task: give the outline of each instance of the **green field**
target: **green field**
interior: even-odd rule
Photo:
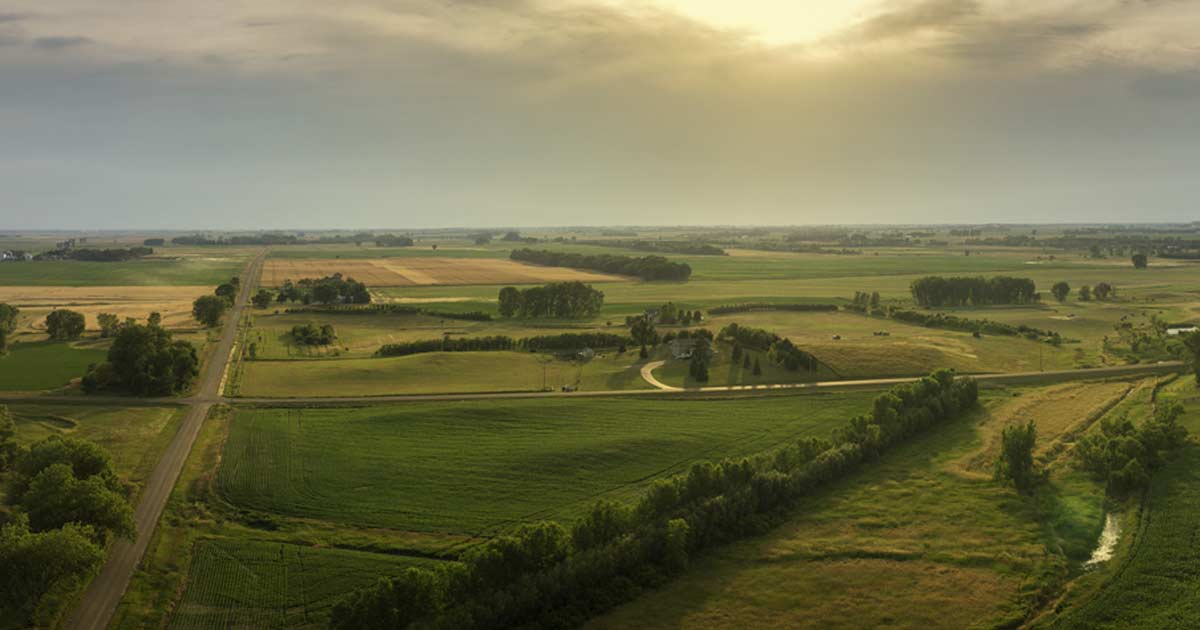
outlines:
[[[216,258],[195,258],[173,259],[153,258],[124,262],[38,261],[0,264],[0,286],[105,286],[216,285],[239,273],[244,265],[244,259],[220,257]]]
[[[368,586],[380,577],[399,574],[406,568],[431,562],[407,557],[307,547],[283,543],[250,540],[217,539],[200,541],[191,566],[184,595],[172,614],[167,628],[174,630],[201,630],[231,628],[327,628],[329,611],[339,598],[357,588]]]
[[[586,391],[604,391],[628,389],[645,389],[651,387],[640,376],[640,366],[637,352],[599,356],[585,364],[557,359],[550,355],[506,351],[494,352],[430,353],[400,357],[310,361],[248,361],[243,364],[239,394],[246,397],[319,397],[488,392],[556,390],[579,383],[579,389]]]
[[[552,400],[427,403],[347,409],[247,410],[236,413],[217,477],[222,495],[236,506],[294,516],[400,529],[482,533],[537,519],[570,519],[601,497],[628,498],[655,477],[681,471],[692,461],[749,455],[802,435],[826,436],[833,427],[869,407],[870,393],[752,399],[668,400],[601,399],[574,401]]]
[[[66,386],[71,379],[82,377],[90,364],[104,362],[108,350],[93,343],[36,342],[15,344],[6,355],[0,355],[0,391],[31,391],[53,389]]]

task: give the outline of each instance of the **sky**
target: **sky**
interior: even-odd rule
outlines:
[[[171,0],[6,0],[0,4],[0,229],[344,229],[465,226],[1194,221],[1200,133],[1200,0],[338,0],[181,1]]]

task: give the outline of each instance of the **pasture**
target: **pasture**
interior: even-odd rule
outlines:
[[[198,542],[187,579],[186,588],[167,625],[168,630],[201,630],[234,628],[323,629],[327,627],[330,609],[339,598],[358,588],[373,584],[378,578],[397,575],[407,568],[433,562],[414,558],[336,549],[326,549],[249,539],[215,539]]]
[[[455,393],[538,391],[570,386],[589,391],[650,388],[640,376],[640,364],[637,351],[599,356],[585,364],[560,359],[548,354],[508,351],[496,352],[465,352],[420,354],[400,357],[343,359],[318,361],[284,360],[245,361],[242,365],[239,394],[245,397],[320,397]]]
[[[1020,621],[1035,606],[1039,590],[1053,584],[1045,580],[1072,560],[1059,549],[1087,549],[1094,543],[1103,523],[1103,489],[1073,473],[1054,476],[1039,502],[1029,501],[985,475],[963,470],[961,463],[991,443],[990,436],[1011,417],[1014,404],[1023,406],[1021,416],[1058,429],[1039,436],[1038,448],[1044,452],[1062,432],[1087,426],[1097,405],[1129,384],[1104,382],[1014,390],[986,390],[981,398],[982,408],[972,416],[915,439],[804,502],[787,523],[768,534],[717,549],[692,566],[683,577],[590,623],[591,630],[626,627],[699,629],[722,628],[840,628],[887,627],[952,629],[1006,625]]]
[[[570,520],[600,498],[628,499],[657,477],[682,471],[693,461],[745,456],[805,435],[827,436],[833,427],[868,409],[871,393],[773,398],[680,400],[645,399],[533,400],[426,403],[346,409],[244,409],[233,417],[216,481],[223,498],[239,508],[354,525],[421,531],[484,534],[539,519]]]
[[[106,360],[107,352],[105,345],[95,342],[84,341],[71,343],[61,342],[45,342],[19,343],[12,346],[6,354],[0,356],[0,391],[33,391],[54,389],[67,386],[72,379],[79,378],[85,374],[89,365]]]

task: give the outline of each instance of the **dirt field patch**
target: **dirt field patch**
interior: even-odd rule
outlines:
[[[555,281],[613,282],[627,280],[620,276],[582,271],[567,268],[534,266],[503,259],[453,258],[419,258],[411,257],[372,260],[312,259],[268,259],[264,265],[261,283],[265,286],[279,286],[286,280],[323,277],[338,272],[373,287],[498,284],[530,284]]]
[[[120,318],[133,317],[143,321],[151,312],[159,312],[163,317],[164,325],[168,327],[187,327],[195,325],[190,316],[192,301],[197,297],[211,292],[213,287],[203,286],[93,286],[79,287],[57,286],[0,286],[0,302],[12,304],[21,308],[18,332],[39,333],[44,329],[44,316],[56,308],[66,308],[83,313],[89,330],[98,330],[97,317],[98,313],[115,313]]]

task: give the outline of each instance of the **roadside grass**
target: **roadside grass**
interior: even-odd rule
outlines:
[[[983,408],[969,418],[912,441],[803,503],[790,523],[762,537],[721,548],[702,558],[683,577],[588,624],[593,629],[632,627],[700,629],[719,628],[955,628],[1016,627],[1058,588],[1069,569],[1086,558],[1104,522],[1104,488],[1076,471],[1055,466],[1049,483],[1033,498],[1023,497],[984,474],[964,473],[961,463],[987,447],[989,437],[1009,418],[1016,403],[1051,430],[1039,436],[1039,450],[1053,446],[1055,436],[1093,422],[1096,405],[1118,393],[1125,384],[1094,383],[1073,394],[1058,387],[985,390],[981,398]]]
[[[651,388],[640,376],[640,362],[636,351],[602,355],[584,364],[540,353],[498,351],[491,352],[429,353],[400,357],[345,359],[318,361],[248,361],[243,364],[239,393],[245,397],[327,397],[454,393],[557,390],[564,386],[576,386],[585,391],[601,391]]]
[[[171,616],[167,628],[173,630],[240,628],[327,628],[331,609],[338,599],[353,590],[370,585],[380,578],[395,576],[412,566],[427,565],[438,561],[345,550],[327,549],[248,539],[212,539],[198,542],[183,596]]]
[[[19,343],[11,346],[8,353],[0,356],[0,391],[33,391],[54,389],[67,386],[72,379],[82,377],[90,364],[103,362],[108,354],[105,342],[86,340],[72,343],[52,342]]]
[[[95,442],[111,455],[114,469],[121,478],[133,486],[136,494],[157,463],[160,456],[178,428],[182,412],[181,408],[171,406],[153,407],[125,407],[30,403],[8,405],[14,415],[17,428],[16,439],[19,444],[26,445],[53,435],[70,436]]]
[[[236,413],[217,479],[222,497],[238,508],[349,524],[409,530],[486,534],[538,519],[571,520],[600,498],[629,499],[656,477],[682,471],[693,461],[748,455],[805,435],[823,436],[854,415],[866,410],[873,392],[832,395],[684,400],[628,400],[624,399],[475,401],[412,404],[351,409],[247,409]]]

